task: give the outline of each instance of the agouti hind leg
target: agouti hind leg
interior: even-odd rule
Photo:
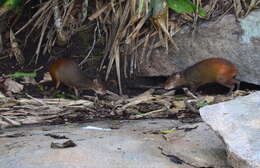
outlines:
[[[193,98],[197,99],[197,96],[195,96],[199,94],[196,93],[195,95],[195,92],[191,91],[187,88],[184,87],[183,90],[187,96],[189,96]]]
[[[51,87],[50,91],[51,95],[56,95],[57,94],[57,90],[60,84],[60,82],[54,81],[55,85],[55,87]]]

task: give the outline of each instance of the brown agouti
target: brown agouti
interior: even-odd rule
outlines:
[[[100,94],[105,94],[106,92],[106,88],[104,84],[98,79],[91,79],[85,76],[80,69],[80,68],[76,62],[71,59],[67,58],[60,58],[51,64],[49,70],[51,76],[53,81],[55,84],[56,89],[60,86],[60,82],[68,86],[73,88],[76,95],[77,96],[79,96],[78,90],[92,90]]]
[[[227,87],[230,88],[230,93],[232,92],[236,84],[237,84],[237,90],[239,87],[240,81],[236,80],[235,78],[238,72],[238,71],[235,65],[229,61],[225,59],[221,58],[209,58],[195,64],[189,67],[183,71],[175,73],[169,77],[163,85],[164,89],[168,89],[166,90],[172,89],[178,87],[186,86],[191,87],[192,90],[195,91],[197,90],[199,86],[209,83],[217,83]]]

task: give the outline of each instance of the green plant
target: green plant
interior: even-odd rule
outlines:
[[[197,6],[193,4],[190,0],[166,0],[169,7],[171,9],[178,13],[189,13],[196,12],[197,10]],[[207,15],[207,14],[203,8],[199,7],[198,8],[198,14],[203,17],[206,17]]]
[[[8,75],[8,77],[14,78],[25,77],[31,77],[35,78],[37,76],[36,72],[29,73],[17,72],[16,73]]]

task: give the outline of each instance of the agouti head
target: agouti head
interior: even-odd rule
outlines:
[[[97,93],[102,95],[106,94],[106,86],[102,80],[95,78],[97,79],[93,79],[93,85],[92,89]]]
[[[177,87],[185,85],[184,84],[183,80],[184,82],[183,75],[180,73],[178,72],[174,74],[169,77],[163,85],[164,89],[169,90]]]

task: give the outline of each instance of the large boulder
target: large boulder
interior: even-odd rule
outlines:
[[[200,113],[203,120],[210,125],[211,128],[216,131],[219,136],[221,136],[226,145],[226,147],[230,164],[235,168],[260,168],[260,100],[260,92],[256,92],[250,95],[242,97],[237,97],[236,99],[226,102],[218,103],[220,104],[210,105],[200,109]]]
[[[201,60],[212,57],[219,57],[228,59],[238,66],[239,70],[239,74],[238,78],[243,81],[256,84],[260,84],[260,41],[260,10],[253,10],[247,17],[237,20],[234,15],[227,15],[215,21],[209,21],[199,24],[196,32],[194,36],[192,36],[192,30],[187,27],[185,27],[174,36],[176,42],[179,49],[177,52],[174,47],[169,47],[169,51],[167,54],[163,48],[154,49],[149,58],[139,58],[147,61],[138,61],[141,73],[140,76],[166,76],[172,74],[173,72],[182,70],[191,65]]]
[[[162,149],[164,153],[171,157],[179,158],[185,163],[193,166],[194,167],[207,167],[226,168],[230,167],[227,162],[227,157],[224,144],[222,141],[208,125],[203,122],[200,123],[183,125],[185,126],[180,127],[178,131],[175,131],[169,134],[165,135],[165,139],[167,139],[168,143],[162,144]]]

